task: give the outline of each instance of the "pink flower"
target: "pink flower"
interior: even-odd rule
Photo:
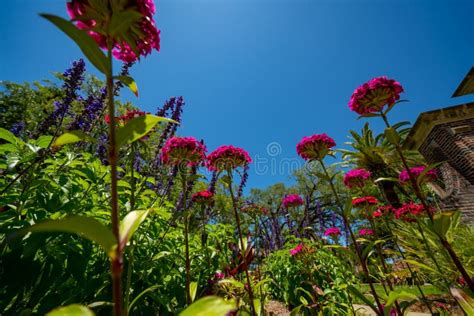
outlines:
[[[290,252],[291,256],[294,256],[301,252],[303,250],[303,246],[302,244],[298,244],[295,248],[291,249]]]
[[[375,234],[373,233],[375,232],[371,229],[368,229],[364,228],[359,230],[359,235],[362,236],[367,236]]]
[[[371,172],[361,168],[362,169],[354,169],[346,173],[344,177],[343,181],[346,187],[350,188],[357,187],[362,187],[364,186],[364,182],[371,177]]]
[[[285,208],[296,207],[304,204],[303,200],[299,195],[295,194],[290,194],[292,195],[288,195],[283,198],[282,203]]]
[[[382,212],[377,210],[378,211],[373,211],[375,212],[371,215],[375,218],[377,218],[382,216],[383,214]]]
[[[430,169],[424,176],[423,182],[428,182],[436,180],[437,176],[437,173],[435,169]],[[416,179],[425,171],[426,167],[424,166],[417,166],[409,169],[410,172],[414,177]],[[410,182],[410,177],[409,173],[407,169],[404,169],[399,175],[399,179],[402,184],[406,184],[406,183]]]
[[[163,163],[171,165],[178,165],[185,162],[188,166],[197,165],[203,162],[205,158],[206,148],[202,143],[198,141],[193,137],[171,137],[166,143],[163,148],[161,156]]]
[[[390,213],[394,212],[394,210],[393,206],[389,205],[382,205],[378,207],[376,212],[374,212],[374,217],[379,217],[379,216],[375,216],[375,213],[380,213],[380,216],[384,215],[392,214]]]
[[[234,169],[238,167],[242,167],[248,165],[252,161],[249,155],[244,149],[236,147],[231,145],[227,146],[222,146],[218,148],[209,154],[207,158],[207,166],[209,170],[214,171],[221,171],[230,169]]]
[[[352,200],[352,205],[355,207],[362,207],[371,205],[375,205],[379,203],[379,202],[375,197],[371,196],[367,196],[363,197],[355,198]]]
[[[324,232],[324,236],[328,236],[335,237],[340,235],[341,233],[339,228],[335,227],[333,227],[326,229],[326,231]]]
[[[384,76],[380,77],[374,78],[360,86],[353,92],[348,105],[351,110],[361,115],[382,111],[385,105],[391,105],[400,99],[400,93],[404,92],[403,88],[400,83],[392,79],[391,80]]]
[[[217,280],[221,280],[225,278],[225,274],[222,272],[216,272],[214,276],[214,279]]]
[[[419,216],[425,212],[424,207],[422,204],[413,203],[413,202],[403,204],[400,208],[394,210],[395,218],[397,219],[401,219],[408,222],[412,222],[416,220],[414,219]],[[431,213],[434,210],[430,210]]]
[[[214,195],[213,193],[207,190],[205,190],[203,191],[197,192],[192,195],[192,197],[191,197],[193,202],[199,204],[212,204]]]
[[[157,28],[154,21],[153,16],[155,12],[155,7],[152,0],[130,0],[122,1],[119,11],[133,11],[138,12],[142,16],[127,33],[128,37],[132,40],[140,56],[137,56],[128,43],[121,38],[114,38],[113,47],[113,54],[116,58],[126,62],[131,62],[136,61],[139,57],[149,55],[153,49],[160,51],[160,32]],[[104,30],[107,28],[107,19],[100,19],[96,20],[88,18],[93,14],[97,17],[112,14],[109,12],[102,12],[102,10],[97,11],[91,3],[87,0],[71,0],[67,5],[67,10],[69,15],[74,21],[77,27],[86,31],[97,43],[103,49],[107,49],[107,40],[105,35],[92,29],[97,28]]]
[[[306,160],[315,159],[323,159],[332,147],[336,145],[333,139],[324,133],[322,134],[317,134],[307,137],[303,137],[301,141],[296,145],[297,152],[302,158]]]

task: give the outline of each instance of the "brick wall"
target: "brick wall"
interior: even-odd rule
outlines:
[[[420,153],[424,156],[428,163],[433,163],[447,161],[439,169],[443,184],[435,186],[439,192],[442,203],[443,209],[458,209],[462,211],[464,219],[468,221],[474,221],[474,118],[436,125],[431,131],[423,143],[419,148]]]

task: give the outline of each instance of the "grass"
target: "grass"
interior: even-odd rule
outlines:
[[[433,285],[422,285],[421,288],[424,294],[428,296],[429,295],[441,295],[446,293],[441,290]],[[395,291],[403,291],[421,297],[420,293],[417,287],[413,286],[404,285],[402,286],[395,286]],[[371,294],[369,284],[362,284],[355,287],[360,291],[365,294],[369,294],[368,297],[372,302],[373,300]],[[375,289],[379,297],[385,300],[386,296],[383,286],[380,284],[374,284]],[[361,301],[357,299],[354,303],[361,304],[365,304]]]

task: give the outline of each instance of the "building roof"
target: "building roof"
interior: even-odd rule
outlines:
[[[474,67],[472,67],[463,80],[457,88],[452,97],[457,97],[465,95],[474,93]]]
[[[412,150],[420,147],[428,136],[433,128],[438,125],[466,119],[474,118],[474,102],[471,102],[455,106],[448,107],[426,112],[420,114],[412,128],[403,145],[404,148]]]

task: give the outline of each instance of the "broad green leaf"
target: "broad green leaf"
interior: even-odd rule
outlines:
[[[459,305],[467,315],[474,315],[474,297],[470,296],[470,295],[461,289],[451,287],[450,290],[451,293],[458,303]]]
[[[454,215],[458,212],[444,212],[440,213],[434,214],[432,226],[432,230],[437,234],[443,238],[446,238],[447,232],[448,232],[452,222]]]
[[[146,289],[136,296],[130,304],[128,308],[129,315],[131,310],[132,311],[133,306],[137,303],[142,296],[149,292],[153,291],[159,287],[157,284]]]
[[[86,32],[86,31],[78,29],[74,24],[69,21],[57,16],[48,14],[39,14],[44,18],[52,23],[72,39],[80,48],[84,54],[93,65],[99,70],[103,73],[107,75],[110,71],[110,66],[106,57],[97,44]]]
[[[137,98],[138,96],[138,87],[134,79],[129,76],[116,76],[115,78],[121,82],[125,85],[134,93]]]
[[[123,248],[131,238],[142,222],[145,220],[149,213],[149,210],[135,210],[137,211],[132,211],[127,214],[120,224],[120,244]]]
[[[190,290],[191,302],[194,302],[196,295],[198,287],[198,283],[196,282],[191,282],[190,285]]]
[[[53,136],[49,135],[43,135],[39,137],[35,142],[36,145],[41,148],[46,148],[50,145],[53,138]]]
[[[58,147],[67,144],[75,143],[81,141],[94,141],[94,139],[83,132],[78,130],[73,131],[67,132],[61,135],[54,141],[53,145],[54,147]]]
[[[56,308],[46,314],[46,316],[94,316],[95,314],[87,307],[82,305],[76,304]]]
[[[154,116],[154,115],[147,114],[147,115],[136,117],[128,121],[125,125],[118,128],[116,133],[117,143],[118,148],[126,144],[131,143],[141,138],[146,135],[155,127],[157,123],[162,122],[166,122],[177,123],[176,121],[163,117]]]
[[[14,134],[7,130],[3,128],[0,128],[0,139],[2,139],[8,142],[9,143],[13,144],[17,144],[17,140],[18,140]]]
[[[29,232],[63,232],[77,234],[100,245],[109,256],[116,243],[115,238],[110,229],[94,219],[89,217],[73,215],[59,220],[47,220],[15,232],[12,237],[19,234],[25,234]]]
[[[362,293],[352,285],[349,285],[348,288],[351,293],[352,293],[361,300],[367,305],[374,311],[377,313],[378,313],[378,311],[374,304]]]
[[[403,291],[391,291],[388,296],[387,300],[385,304],[384,311],[385,316],[390,316],[390,312],[395,301],[400,300],[414,300],[418,297],[414,294]]]
[[[208,296],[198,300],[183,311],[179,316],[224,316],[228,313],[236,308],[234,302],[227,301],[222,298],[215,296]]]

